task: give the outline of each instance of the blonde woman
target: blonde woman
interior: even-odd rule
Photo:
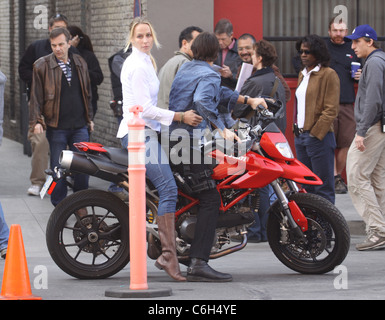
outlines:
[[[129,110],[131,106],[140,105],[144,108],[141,116],[145,122],[146,128],[145,132],[146,138],[146,174],[160,195],[157,220],[160,239],[162,246],[162,253],[158,258],[155,264],[158,268],[163,269],[175,280],[182,281],[187,280],[181,274],[176,254],[175,235],[175,215],[177,196],[177,187],[165,153],[158,141],[158,135],[161,130],[161,125],[169,126],[174,121],[183,122],[193,126],[198,125],[203,119],[192,111],[182,112],[175,112],[157,107],[157,97],[159,89],[159,82],[156,71],[156,64],[151,54],[152,49],[154,44],[159,47],[155,32],[150,22],[142,18],[135,18],[130,27],[130,32],[127,47],[132,46],[132,53],[125,61],[122,69],[121,76],[123,95],[123,118],[116,137],[121,138],[122,146],[126,148],[128,144],[128,131],[127,120],[132,116]]]

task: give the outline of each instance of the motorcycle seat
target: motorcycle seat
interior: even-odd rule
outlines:
[[[124,166],[128,166],[128,152],[126,149],[120,148],[109,147],[105,147],[103,148],[107,151],[107,155],[110,159],[112,161],[117,164]]]

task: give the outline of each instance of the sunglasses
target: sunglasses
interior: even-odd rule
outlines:
[[[308,55],[312,53],[312,52],[308,50],[300,50],[298,51],[299,55],[305,54],[306,55]]]
[[[68,20],[66,16],[62,14],[55,14],[57,15],[53,16],[53,19],[56,19],[61,18],[65,20]]]

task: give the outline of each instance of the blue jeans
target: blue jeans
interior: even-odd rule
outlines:
[[[145,132],[146,140],[145,144],[146,148],[146,161],[145,165],[146,169],[146,175],[157,190],[159,195],[158,216],[162,216],[168,213],[174,213],[176,209],[176,206],[178,191],[174,177],[170,167],[166,153],[161,146],[158,140],[158,136],[156,132],[150,129],[146,129]],[[121,143],[124,148],[128,148],[128,135],[127,135],[121,139]]]
[[[307,192],[317,194],[325,198],[335,205],[334,159],[336,144],[335,137],[333,132],[329,132],[322,141],[314,137],[311,137],[309,133],[304,133],[295,138],[295,146],[298,160],[300,161],[316,174],[323,182],[322,186],[314,186],[306,185],[305,188]]]
[[[62,151],[68,148],[75,152],[79,151],[72,145],[77,142],[89,142],[89,134],[86,126],[80,129],[66,130],[55,129],[47,127],[47,133],[46,133],[50,148],[50,166],[52,170],[59,165],[59,158]],[[62,178],[57,184],[51,196],[51,203],[55,206],[67,196],[67,182]],[[88,189],[89,176],[84,174],[74,174],[74,182],[73,191],[76,192],[81,190]]]
[[[262,241],[267,241],[267,229],[266,231],[268,216],[268,211],[270,207],[276,199],[276,197],[271,185],[269,185],[259,189],[260,203],[258,211],[255,211],[254,214],[255,221],[253,225],[248,228],[248,237],[255,237]]]
[[[4,217],[3,208],[2,210],[1,202],[0,204],[0,251],[7,248],[8,244],[9,233],[9,229]]]

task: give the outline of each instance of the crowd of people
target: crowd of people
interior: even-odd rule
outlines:
[[[128,109],[135,105],[143,106],[142,116],[146,125],[146,149],[159,152],[148,152],[151,158],[146,160],[146,173],[160,195],[157,220],[162,251],[155,264],[158,268],[163,269],[176,281],[231,281],[233,276],[213,270],[208,263],[220,206],[220,195],[207,176],[207,189],[197,195],[200,202],[194,239],[190,251],[191,262],[187,270],[187,277],[182,276],[176,254],[174,217],[177,199],[177,188],[170,166],[164,159],[168,159],[158,137],[164,129],[172,135],[174,129],[184,129],[192,149],[191,157],[198,151],[194,148],[201,137],[195,136],[195,129],[211,129],[229,141],[239,140],[232,128],[238,118],[248,117],[251,125],[254,120],[250,115],[260,105],[267,108],[265,100],[259,96],[268,96],[282,101],[281,117],[275,121],[282,132],[286,132],[286,102],[295,98],[294,123],[293,128],[297,158],[322,179],[323,185],[314,187],[305,186],[307,192],[318,194],[334,204],[336,193],[350,193],[354,204],[367,226],[367,239],[356,247],[359,251],[385,246],[385,191],[382,183],[385,172],[384,116],[385,112],[385,55],[378,45],[376,32],[368,25],[358,26],[349,37],[345,21],[333,19],[329,25],[329,37],[326,41],[317,35],[305,35],[295,44],[299,55],[292,60],[299,75],[294,97],[277,66],[278,55],[274,46],[266,40],[257,41],[251,33],[246,33],[235,39],[232,23],[226,19],[220,20],[212,33],[195,26],[188,27],[179,34],[179,49],[159,71],[151,52],[152,48],[159,45],[155,31],[150,21],[140,17],[131,22],[128,42],[125,48],[112,56],[109,61],[113,94],[111,107],[119,124],[117,135],[123,147],[127,148],[129,131],[126,124],[131,115]],[[32,146],[31,186],[27,192],[31,195],[38,195],[45,181],[44,169],[58,167],[59,153],[66,148],[72,149],[75,142],[88,141],[94,128],[93,120],[97,111],[97,86],[103,82],[103,74],[89,37],[78,27],[70,26],[66,17],[59,13],[49,21],[50,38],[34,42],[29,46],[19,65],[20,78],[27,84],[30,115],[29,139]],[[261,202],[255,214],[255,224],[249,228],[249,238],[257,242],[267,240],[265,224],[273,192],[267,187],[260,190]],[[50,198],[54,207],[67,196],[66,181],[58,183]],[[243,63],[252,65],[253,71],[240,89],[235,91]],[[74,192],[88,188],[88,175],[76,174],[74,178]],[[205,172],[206,164],[191,164],[189,170],[194,173]],[[125,200],[128,194],[113,184],[109,190]],[[3,256],[2,237],[6,232],[0,223],[0,251]],[[363,64],[358,70],[351,71],[352,62]],[[341,177],[346,165],[347,182]],[[0,220],[4,220],[0,204]],[[3,77],[0,71],[0,90]],[[355,87],[358,83],[358,93],[356,98]]]

